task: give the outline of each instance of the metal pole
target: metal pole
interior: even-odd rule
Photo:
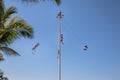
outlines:
[[[57,16],[57,17],[59,21],[59,25],[58,28],[59,26],[58,31],[58,41],[59,39],[58,44],[58,80],[61,80],[61,40],[60,42],[61,34],[61,21],[62,15],[60,11]]]
[[[58,63],[59,67],[58,65],[59,69],[59,80],[61,80],[61,43],[59,39],[58,50],[59,54],[58,52],[59,57],[58,59]],[[60,39],[61,31],[61,23],[59,23],[59,37]],[[59,19],[59,22],[61,22],[61,19]]]

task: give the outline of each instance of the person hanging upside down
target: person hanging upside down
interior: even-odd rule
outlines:
[[[86,45],[84,45],[83,49],[85,52],[88,48],[88,46]]]

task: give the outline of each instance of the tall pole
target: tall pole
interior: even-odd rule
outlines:
[[[57,23],[59,24],[58,27],[58,80],[61,80],[61,46],[63,35],[62,37],[61,30],[61,20],[63,15],[62,15],[61,11],[60,11],[57,16],[59,22]]]

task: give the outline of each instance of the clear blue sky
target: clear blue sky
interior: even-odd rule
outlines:
[[[58,62],[57,58],[58,30],[58,21],[56,18],[57,13],[61,10],[63,12],[64,16],[62,20],[62,32],[64,36],[64,45],[62,45],[62,80],[120,80],[120,1],[118,0],[66,0],[62,0],[62,4],[58,7],[55,3],[47,0],[46,2],[42,2],[38,4],[23,4],[19,2],[14,2],[11,0],[5,0],[6,2],[6,6],[14,5],[17,6],[19,14],[34,28],[34,39],[20,39],[10,46],[12,48],[19,52],[22,55],[19,57],[14,57],[10,56],[10,57],[5,56],[6,60],[5,61],[0,63],[0,69],[2,69],[7,77],[11,80],[57,80],[58,78]],[[38,41],[40,45],[36,50],[35,55],[32,54],[32,48]],[[84,44],[87,44],[89,48],[87,52],[84,52],[82,49]]]

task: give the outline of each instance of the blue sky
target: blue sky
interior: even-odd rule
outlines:
[[[32,39],[24,39],[22,38],[17,40],[12,44],[9,46],[19,52],[22,55],[19,57],[5,56],[6,60],[5,61],[0,63],[0,68],[4,71],[5,75],[6,76],[11,80],[31,80],[35,79],[44,80],[57,80],[58,78],[58,62],[57,58],[58,38],[58,21],[56,17],[57,13],[61,10],[63,12],[64,16],[62,20],[62,32],[64,36],[64,45],[62,45],[62,80],[120,80],[120,45],[120,10],[120,1],[118,0],[74,0],[76,1],[71,0],[67,2],[67,1],[63,0],[61,5],[58,7],[54,2],[50,1],[42,2],[38,4],[28,4],[15,1],[11,1],[5,0],[6,2],[6,6],[14,5],[17,6],[18,10],[18,15],[19,15],[25,19],[34,29],[34,38]],[[32,53],[32,47],[39,41],[40,45],[36,50],[34,56]],[[86,52],[83,51],[83,47],[86,43],[87,44],[89,48]]]

